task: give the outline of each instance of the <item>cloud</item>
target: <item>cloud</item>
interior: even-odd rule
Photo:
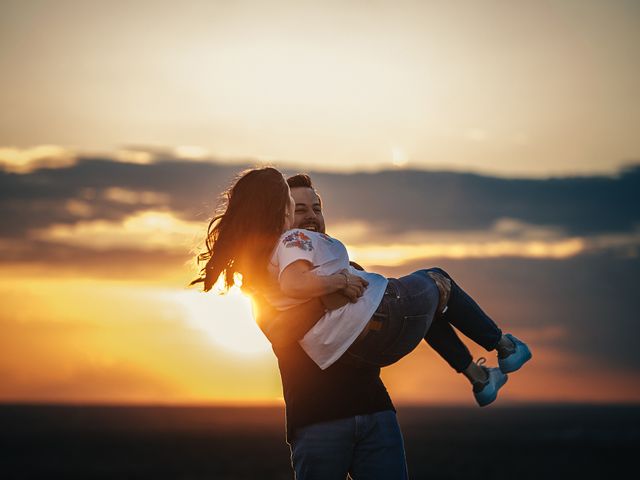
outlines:
[[[345,242],[352,258],[357,258],[362,265],[379,265],[390,266],[407,263],[418,259],[439,258],[492,258],[501,257],[552,258],[561,259],[577,255],[588,254],[604,251],[615,251],[630,257],[637,257],[640,250],[640,227],[633,232],[583,236],[568,236],[562,228],[532,225],[513,219],[503,218],[498,220],[487,230],[451,231],[389,233],[383,232],[371,235],[372,228],[365,223],[341,224],[332,227],[329,233]]]
[[[640,165],[627,167],[614,177],[575,177],[525,180],[488,177],[465,173],[430,171],[393,171],[347,174],[310,173],[322,196],[329,232],[344,240],[365,263],[384,264],[421,258],[497,257],[502,256],[557,258],[614,250],[629,256],[637,255],[640,214],[635,206],[640,203]],[[219,196],[242,167],[235,165],[175,159],[167,152],[154,152],[154,164],[123,163],[112,158],[78,157],[75,164],[53,169],[40,169],[21,174],[0,171],[0,240],[13,246],[0,253],[0,259],[16,258],[15,252],[27,250],[30,243],[40,249],[47,243],[93,249],[134,249],[165,248],[176,252],[187,245],[187,238],[194,235],[198,223],[204,229],[217,204]],[[164,212],[159,216],[174,227],[172,233],[151,229],[149,212]]]
[[[24,149],[9,147],[0,147],[0,169],[9,172],[21,174],[27,174],[39,169],[46,168],[60,168],[74,165],[77,159],[76,154],[69,150],[59,146],[51,145],[41,145],[35,147]]]
[[[142,150],[128,149],[121,149],[114,154],[114,159],[121,162],[126,163],[145,165],[152,164],[155,160],[155,155],[151,152]]]
[[[35,278],[48,278],[53,270],[58,276],[72,278],[78,277],[138,281],[157,284],[175,284],[185,286],[196,277],[199,269],[194,256],[186,251],[178,252],[155,249],[142,250],[138,248],[111,248],[104,250],[60,243],[37,241],[22,242],[15,240],[0,240],[0,268],[3,276],[9,279],[19,276],[31,276]]]
[[[202,147],[196,146],[183,145],[174,148],[174,154],[177,158],[189,160],[204,160],[213,158],[210,152]]]
[[[206,226],[198,222],[188,222],[175,217],[171,212],[165,211],[148,210],[135,213],[118,222],[102,220],[81,221],[72,225],[59,224],[50,226],[44,229],[32,231],[31,237],[41,241],[48,241],[97,250],[128,248],[142,250],[159,250],[185,252],[195,245],[196,239],[206,237]]]
[[[412,171],[391,171],[343,175],[316,173],[312,175],[315,184],[322,195],[328,224],[362,221],[374,227],[374,235],[384,233],[392,235],[409,231],[457,231],[490,229],[497,221],[505,218],[543,227],[564,229],[569,236],[599,233],[633,231],[640,222],[640,215],[636,206],[640,201],[640,166],[636,165],[623,170],[617,177],[594,176],[541,179],[516,179],[498,178],[465,173]]]
[[[527,180],[489,177],[456,172],[400,171],[348,174],[310,173],[323,198],[329,232],[345,241],[354,259],[387,276],[400,276],[423,267],[440,266],[448,271],[506,331],[530,340],[544,369],[559,368],[567,379],[574,369],[605,369],[633,376],[640,372],[640,353],[635,344],[640,334],[637,315],[640,305],[636,290],[640,267],[640,166],[630,166],[615,176],[574,177]],[[130,279],[156,285],[187,285],[197,271],[186,263],[195,259],[191,249],[203,233],[221,193],[238,172],[241,166],[167,158],[147,164],[125,163],[108,158],[79,157],[75,164],[53,169],[39,169],[19,174],[0,170],[0,266],[9,282],[18,269],[37,278],[46,278],[52,271],[61,276]]]
[[[81,200],[75,199],[69,199],[65,204],[66,210],[72,215],[78,217],[90,217],[94,215],[94,211],[90,203]]]
[[[422,260],[399,266],[389,267],[377,266],[370,268],[387,276],[398,277],[423,268],[439,266],[449,273],[454,279],[504,331],[526,338],[532,330],[536,332],[532,337],[537,345],[561,350],[581,356],[584,368],[605,366],[624,372],[640,372],[640,351],[636,346],[640,333],[640,325],[637,321],[637,313],[640,309],[640,299],[637,294],[637,279],[640,272],[640,257],[630,258],[610,253],[601,252],[562,259],[503,258],[478,258]]]
[[[414,232],[392,236],[371,237],[365,234],[371,229],[362,223],[332,229],[331,234],[344,241],[351,257],[363,265],[393,266],[406,264],[419,259],[440,258],[493,258],[500,257],[553,258],[560,259],[583,254],[605,251],[618,251],[630,257],[637,257],[640,250],[640,230],[629,234],[615,234],[587,237],[568,237],[555,230],[532,226],[526,227],[521,223],[503,219],[487,231],[443,232],[434,233]],[[206,233],[206,222],[186,221],[176,217],[170,210],[140,210],[118,221],[96,220],[80,220],[73,224],[58,224],[30,231],[27,239],[97,251],[129,249],[135,251],[161,251],[184,255],[203,246]],[[85,208],[90,209],[88,205],[78,202],[76,216],[86,216]],[[11,247],[10,242],[4,242],[7,249]],[[23,242],[16,242],[18,250]]]
[[[73,167],[48,170],[38,170],[29,174],[19,175],[0,171],[0,238],[25,238],[32,229],[40,229],[59,224],[73,225],[80,218],[91,218],[95,220],[122,221],[131,214],[151,207],[170,208],[178,213],[192,211],[197,204],[194,198],[195,191],[204,191],[211,177],[216,178],[215,168],[179,166],[178,162],[168,165],[145,165],[125,164],[103,159],[82,160]],[[215,204],[215,193],[211,193],[212,204]],[[200,195],[200,205],[205,196]]]
[[[492,242],[478,243],[468,243],[456,242],[444,244],[433,243],[417,244],[378,244],[348,247],[350,254],[364,265],[380,265],[391,266],[405,263],[419,259],[438,258],[486,258],[505,257],[556,258],[565,258],[579,254],[584,251],[584,242],[580,237],[553,242],[532,241],[528,242],[503,240]],[[640,248],[640,240],[636,244]]]
[[[106,200],[127,204],[136,205],[165,205],[169,203],[169,195],[151,191],[142,191],[138,192],[133,190],[116,187],[104,189],[103,196]]]

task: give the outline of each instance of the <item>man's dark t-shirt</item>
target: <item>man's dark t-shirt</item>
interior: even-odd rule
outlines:
[[[339,360],[323,371],[311,360],[296,341],[285,346],[274,346],[273,350],[277,357],[281,376],[286,407],[286,423],[287,441],[291,442],[296,428],[316,423],[386,410],[396,410],[380,377],[380,369],[376,367],[357,367]]]

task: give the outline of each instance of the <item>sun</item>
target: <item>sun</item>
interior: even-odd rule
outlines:
[[[241,292],[240,288],[232,286],[226,295],[219,295],[213,292],[183,291],[175,293],[175,300],[184,311],[185,319],[190,326],[207,334],[212,342],[230,352],[243,355],[261,355],[271,352],[271,346],[253,319],[251,303],[250,299]]]

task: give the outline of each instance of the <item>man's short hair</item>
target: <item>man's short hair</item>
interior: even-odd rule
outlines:
[[[317,196],[320,203],[322,206],[322,200],[320,196],[314,187],[312,183],[311,179],[309,175],[304,173],[299,173],[288,178],[287,181],[288,184],[291,189],[296,188],[311,188]]]
[[[312,188],[315,192],[315,188],[313,187],[311,179],[309,175],[304,173],[300,173],[287,178],[287,182],[290,188]]]

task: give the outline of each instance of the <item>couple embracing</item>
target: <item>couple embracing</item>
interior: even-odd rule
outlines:
[[[373,272],[366,272],[350,260],[344,244],[326,234],[320,199],[308,176],[302,174],[286,179],[277,169],[266,167],[244,171],[226,193],[224,209],[209,222],[205,251],[198,258],[207,262],[195,284],[202,281],[207,292],[222,274],[226,288],[232,285],[235,272],[243,277],[242,289],[254,298],[258,306],[256,320],[271,342],[279,364],[286,407],[287,435],[294,471],[298,479],[343,480],[348,474],[355,480],[408,479],[402,436],[392,402],[380,377],[380,368],[397,362],[424,340],[457,372],[462,374],[470,381],[474,398],[480,407],[492,403],[511,372],[518,370],[532,355],[527,345],[512,335],[504,333],[447,272],[439,268],[425,268],[399,278],[388,278]],[[490,368],[483,365],[484,357],[475,362],[453,327],[487,350],[497,352],[498,367]]]

